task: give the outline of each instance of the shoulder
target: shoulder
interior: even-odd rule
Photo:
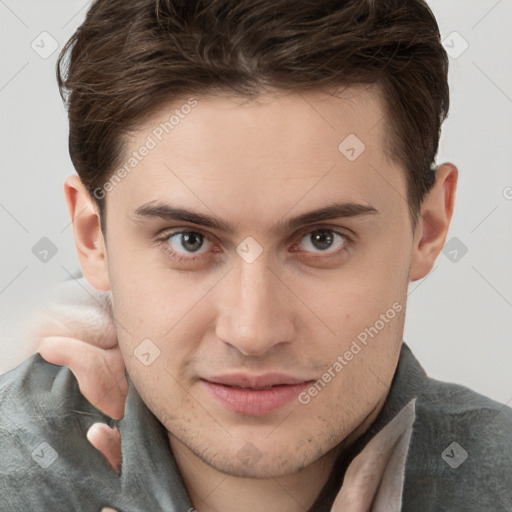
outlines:
[[[419,394],[416,407],[418,422],[420,426],[436,426],[449,432],[449,436],[454,438],[460,436],[461,440],[465,440],[468,447],[476,449],[486,445],[486,452],[489,453],[490,443],[484,443],[484,436],[493,436],[493,446],[497,449],[507,448],[512,449],[512,409],[506,405],[496,401],[469,388],[461,385],[429,378]],[[498,462],[512,465],[512,459],[510,451],[507,457],[500,458]]]
[[[416,417],[407,462],[404,510],[436,511],[440,510],[505,511],[512,510],[512,409],[504,404],[497,402],[462,385],[426,378],[424,385],[418,394],[416,402]]]
[[[101,412],[89,404],[80,392],[77,380],[69,368],[64,366],[57,366],[47,362],[37,352],[17,367],[0,376],[0,407],[3,415],[0,421],[1,432],[7,431],[20,433],[25,430],[47,429],[54,423],[58,422],[60,426],[75,412],[82,411],[96,414]]]
[[[1,407],[6,407],[13,401],[20,397],[26,400],[28,398],[26,394],[38,393],[51,390],[54,381],[59,373],[62,375],[71,373],[69,368],[54,365],[46,362],[37,352],[30,357],[15,368],[1,375],[0,376],[0,397],[2,397]]]
[[[95,421],[105,421],[105,416],[81,395],[76,379],[69,368],[53,365],[47,362],[37,353],[18,366],[0,377],[0,443],[2,447],[2,463],[0,469],[0,492],[5,506],[10,506],[9,510],[16,510],[23,504],[25,510],[46,510],[51,506],[56,510],[64,504],[60,500],[66,499],[67,506],[75,510],[82,510],[76,482],[87,480],[87,476],[106,466],[99,453],[87,442],[86,432]]]
[[[503,427],[512,427],[512,409],[506,405],[496,401],[469,388],[461,385],[429,378],[419,394],[417,404],[417,412],[420,419],[424,418],[430,421],[435,421],[457,431],[470,432],[474,430],[503,433],[499,438],[503,443],[512,443],[511,430],[502,431]]]

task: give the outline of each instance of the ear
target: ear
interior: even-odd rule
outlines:
[[[110,284],[108,274],[107,254],[105,241],[100,226],[100,216],[96,205],[85,187],[77,175],[72,175],[67,178],[64,185],[64,189],[68,210],[72,221],[75,244],[83,275],[88,282],[95,288],[101,291],[110,291]]]
[[[453,212],[458,175],[458,169],[451,163],[446,163],[439,166],[436,171],[435,183],[421,204],[421,211],[415,231],[414,238],[413,256],[411,264],[409,278],[411,282],[425,277],[431,269],[445,242]]]

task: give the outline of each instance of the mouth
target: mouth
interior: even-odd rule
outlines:
[[[284,406],[299,395],[303,390],[313,382],[277,373],[260,375],[234,374],[202,379],[203,384],[210,395],[228,409],[237,413],[252,416],[260,416],[269,414]]]

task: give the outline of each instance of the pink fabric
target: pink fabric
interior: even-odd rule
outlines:
[[[362,451],[351,463],[347,469],[343,483],[330,512],[400,512],[405,471],[405,463],[412,433],[413,424],[415,419],[415,397],[368,443]]]

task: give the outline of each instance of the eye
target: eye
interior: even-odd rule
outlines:
[[[209,258],[209,253],[222,252],[215,245],[209,235],[197,230],[180,230],[173,232],[168,232],[159,239],[162,249],[167,256],[177,261],[194,263]],[[328,258],[338,256],[347,251],[351,241],[349,237],[329,227],[321,227],[305,231],[299,235],[299,242],[292,247],[292,252],[311,253],[307,257],[313,260],[324,260]]]
[[[209,252],[210,247],[212,243],[206,235],[200,232],[191,230],[187,231],[180,231],[168,234],[165,237],[164,251],[170,255],[173,258],[181,260],[193,261],[200,258],[205,254]]]
[[[312,252],[320,256],[324,256],[331,256],[336,255],[346,250],[349,241],[348,237],[330,228],[317,228],[316,230],[310,231],[301,238],[301,242],[297,245],[304,247],[306,252]]]

